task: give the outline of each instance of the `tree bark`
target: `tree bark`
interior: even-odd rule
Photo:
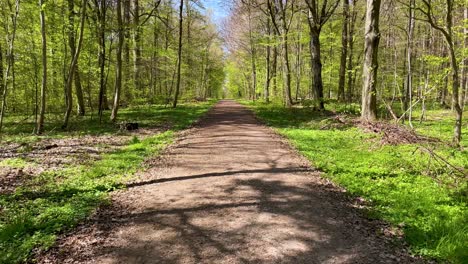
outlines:
[[[139,20],[140,15],[140,11],[139,0],[133,0],[133,20],[134,30],[133,34],[134,54],[134,83],[136,90],[140,90],[144,87],[141,86],[141,32],[140,18]]]
[[[180,89],[181,77],[181,69],[182,51],[183,43],[182,45],[183,29],[183,6],[184,0],[180,0],[179,13],[179,34],[178,51],[177,72],[176,88],[175,93],[173,104],[173,108],[176,108],[177,106]]]
[[[0,133],[1,131],[3,122],[3,118],[4,114],[3,115],[4,110],[4,106],[6,103],[6,90],[4,76],[3,57],[3,50],[1,42],[0,43],[0,92],[2,95],[2,105],[0,109]],[[0,134],[0,140],[1,138],[1,132]]]
[[[468,84],[468,59],[466,56],[463,60],[463,66],[461,72],[461,83],[460,85],[461,89],[460,104],[462,109],[464,109],[466,103],[468,98],[467,99],[468,92],[467,94]],[[466,51],[468,48],[468,28],[465,23],[464,32],[464,38],[463,42],[464,48]],[[464,20],[468,22],[468,7],[465,6],[464,11]]]
[[[268,102],[269,104],[270,97],[270,93],[271,73],[271,64],[270,66],[271,48],[270,40],[271,34],[271,26],[270,21],[268,18],[267,25],[267,32],[268,42],[266,48],[266,58],[265,56],[266,64],[266,75],[265,79],[264,98],[267,104]]]
[[[250,46],[251,60],[252,80],[253,85],[252,88],[253,90],[252,95],[252,99],[254,102],[256,98],[257,82],[257,78],[256,59],[256,52],[255,45],[252,32],[251,17],[251,11],[249,6],[248,10],[248,14],[249,32],[249,38]]]
[[[365,31],[365,43],[364,54],[365,52],[363,71],[363,82],[362,95],[361,118],[367,121],[372,121],[377,118],[376,99],[376,88],[378,64],[378,49],[380,37],[379,26],[380,8],[381,0],[367,0]]]
[[[410,0],[409,9],[409,16],[407,32],[407,40],[406,57],[407,63],[406,61],[407,71],[405,86],[405,99],[406,107],[404,110],[406,113],[409,104],[408,120],[410,127],[413,127],[412,122],[412,97],[413,95],[412,90],[413,86],[412,75],[412,59],[413,55],[412,53],[414,29],[415,24],[414,13],[415,0]]]
[[[1,137],[1,132],[3,125],[3,121],[5,114],[6,108],[7,94],[9,86],[10,79],[10,75],[12,71],[14,64],[14,44],[16,36],[17,24],[17,20],[19,12],[19,0],[15,1],[14,11],[12,6],[9,2],[9,7],[10,17],[12,25],[12,31],[7,33],[7,44],[6,69],[4,74],[3,69],[0,74],[4,75],[3,78],[2,104],[0,111],[0,135]],[[12,81],[14,84],[14,76]]]
[[[118,42],[116,54],[116,71],[114,93],[114,101],[111,115],[110,120],[115,123],[119,107],[121,91],[122,83],[122,51],[124,43],[124,32],[122,14],[122,0],[117,0],[117,10],[118,32]]]
[[[338,93],[338,100],[345,101],[345,88],[346,68],[346,64],[348,48],[348,38],[349,32],[348,34],[349,22],[349,0],[343,0],[343,17],[342,34],[341,41],[342,47],[341,45],[340,66],[339,74]]]
[[[109,109],[108,104],[106,82],[105,64],[106,54],[106,43],[105,34],[106,18],[107,6],[105,0],[102,0],[98,3],[96,3],[96,10],[98,18],[98,36],[99,50],[98,54],[99,74],[99,92],[98,113],[101,122],[102,116],[103,111]]]
[[[71,58],[75,57],[74,56],[76,51],[75,35],[74,28],[74,19],[75,15],[74,10],[74,0],[68,0],[69,16],[69,23],[68,36]],[[83,116],[85,115],[85,109],[84,100],[81,82],[79,72],[78,61],[73,74],[75,85],[75,90],[77,99],[78,111],[78,115]]]
[[[67,128],[72,109],[73,100],[72,99],[72,84],[74,79],[74,75],[80,54],[83,41],[83,37],[84,29],[86,14],[87,0],[82,0],[82,12],[80,22],[80,33],[78,43],[69,68],[68,75],[65,88],[66,94],[66,110],[64,118],[64,122],[62,126],[62,130],[63,129]]]
[[[275,29],[275,33],[281,37],[282,41],[281,46],[282,46],[284,83],[284,93],[285,103],[287,107],[292,107],[293,104],[291,92],[291,70],[289,58],[288,35],[290,24],[287,18],[287,6],[289,1],[274,1],[269,0],[267,3],[270,17]],[[292,20],[294,14],[294,10],[289,18]],[[279,24],[276,19],[279,14]],[[294,7],[294,2],[290,5]]]
[[[122,0],[123,16],[122,20],[124,37],[123,38],[123,65],[122,63],[123,71],[122,78],[123,86],[128,88],[124,90],[124,98],[128,101],[132,101],[133,97],[133,93],[134,89],[132,89],[133,85],[133,62],[130,61],[130,57],[131,50],[130,52],[131,29],[131,0]]]
[[[302,44],[301,40],[302,38],[302,25],[300,20],[297,24],[298,37],[297,41],[296,54],[296,64],[295,69],[296,75],[295,73],[296,80],[296,84],[295,101],[299,101],[300,88],[301,84],[302,72]]]
[[[323,110],[324,108],[323,88],[321,55],[320,38],[321,29],[335,11],[340,2],[339,0],[334,0],[330,1],[326,0],[321,1],[321,6],[318,0],[305,0],[308,7],[308,20],[310,39],[311,65],[311,71],[313,79],[312,84],[312,88],[314,95],[314,100],[317,101],[319,110]]]
[[[47,78],[47,51],[46,28],[45,13],[44,11],[43,0],[39,0],[40,16],[41,39],[42,45],[42,72],[41,95],[41,103],[39,116],[37,124],[36,133],[41,135],[43,132],[44,123],[46,106],[46,100]]]
[[[321,50],[319,38],[320,33],[317,28],[312,27],[310,30],[310,40],[311,62],[311,72],[313,80],[312,84],[313,88],[314,100],[317,100],[319,109],[322,110],[324,109],[324,102],[322,72],[321,54]]]
[[[291,91],[291,71],[290,67],[289,54],[288,41],[287,30],[286,32],[282,34],[283,42],[283,51],[284,67],[285,87],[286,105],[287,107],[291,107],[293,105]]]
[[[349,46],[348,53],[347,74],[348,74],[347,83],[347,89],[346,96],[347,102],[351,102],[353,97],[354,83],[355,76],[354,67],[354,37],[355,27],[357,18],[356,1],[358,0],[355,0],[351,2],[351,4],[352,10],[349,23],[349,27],[347,40]]]

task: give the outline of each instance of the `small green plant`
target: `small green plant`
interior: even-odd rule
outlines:
[[[21,169],[26,167],[29,165],[27,161],[25,159],[21,158],[6,158],[8,159],[1,160],[0,163],[0,168],[3,167],[8,167],[12,168]]]
[[[133,136],[131,141],[131,145],[132,144],[140,143],[141,142],[139,138],[137,136]]]

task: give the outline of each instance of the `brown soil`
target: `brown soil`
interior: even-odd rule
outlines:
[[[149,161],[152,168],[139,175],[138,180],[128,184],[128,189],[114,194],[111,205],[98,211],[89,221],[59,240],[58,246],[38,258],[39,263],[410,263],[418,261],[409,256],[403,247],[394,245],[395,233],[380,222],[365,219],[360,212],[359,201],[348,198],[344,191],[320,177],[318,172],[311,169],[308,163],[268,128],[258,123],[251,112],[233,101],[220,101],[195,128],[183,133],[178,141],[159,158]]]

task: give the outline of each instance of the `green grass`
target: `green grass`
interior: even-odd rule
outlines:
[[[113,134],[119,132],[119,127],[110,121],[110,111],[105,111],[103,116],[101,124],[96,112],[91,112],[82,117],[78,116],[73,116],[70,120],[68,128],[64,130],[61,129],[63,113],[51,114],[47,115],[44,130],[44,135],[38,136],[33,134],[35,124],[33,116],[13,115],[7,115],[5,119],[2,131],[2,138],[3,142],[29,143],[33,143],[45,138],[60,138],[72,136]],[[210,105],[215,101],[204,102],[206,103],[192,104],[181,104],[175,109],[161,105],[144,105],[137,107],[124,108],[119,110],[117,123],[123,121],[134,122],[138,122],[140,127],[157,127],[162,125],[169,126],[173,129],[179,129],[188,125],[192,120],[200,115],[204,110],[204,106]]]
[[[57,171],[47,171],[31,180],[11,194],[0,195],[0,263],[21,263],[30,259],[34,250],[45,250],[55,243],[57,235],[71,228],[91,214],[98,206],[107,202],[111,191],[125,187],[124,183],[141,167],[142,162],[150,156],[157,155],[160,150],[172,142],[176,131],[187,127],[208,110],[214,101],[208,103],[181,105],[178,109],[165,108],[157,106],[123,111],[121,117],[139,121],[144,124],[150,125],[168,122],[172,124],[171,129],[167,131],[141,140],[135,137],[124,147],[114,152],[102,155],[101,159],[89,165],[73,165]],[[18,159],[10,159],[1,165],[16,167],[25,166],[25,162]],[[78,131],[82,133],[98,132],[92,128],[86,128],[92,130]],[[64,136],[62,133],[51,136]],[[109,134],[115,130],[108,129]],[[107,129],[100,126],[101,131]]]
[[[8,167],[18,169],[22,169],[28,166],[29,164],[25,159],[21,158],[9,158],[1,161],[0,162],[0,169],[3,167]]]
[[[430,158],[428,154],[418,150],[418,144],[380,145],[380,135],[365,133],[351,125],[332,129],[323,129],[325,124],[332,122],[327,115],[304,108],[287,109],[276,105],[255,104],[243,102],[253,109],[259,118],[290,140],[294,146],[328,177],[348,190],[353,195],[360,196],[371,202],[371,209],[368,213],[369,217],[381,218],[395,225],[402,226],[406,238],[414,253],[444,261],[456,263],[468,263],[468,225],[467,194],[468,187],[465,179],[455,188],[441,183],[453,183],[446,166],[432,163],[431,171],[438,181],[426,175]],[[442,121],[430,121],[417,126],[416,130],[427,135],[435,136],[448,141],[452,136],[453,116],[445,114]],[[466,151],[454,150],[444,143],[428,145],[451,163],[466,170],[468,166],[468,155]],[[468,146],[468,134],[465,128],[462,145]]]

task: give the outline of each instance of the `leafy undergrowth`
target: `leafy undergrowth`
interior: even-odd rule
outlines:
[[[88,135],[111,135],[119,132],[119,126],[114,124],[110,120],[110,111],[105,111],[102,118],[101,122],[99,122],[99,117],[96,112],[89,112],[84,116],[71,116],[67,130],[61,129],[63,118],[63,113],[50,114],[46,115],[46,121],[43,136],[37,136],[33,134],[35,127],[34,116],[7,115],[5,119],[2,131],[2,141],[5,143],[33,143],[46,138],[61,138],[74,137]],[[176,109],[162,105],[143,105],[136,107],[123,108],[119,110],[118,121],[138,122],[140,128],[149,128],[160,127],[178,129],[189,125],[191,121],[197,118],[207,105],[212,105],[215,101],[207,101],[209,102],[180,104]]]
[[[417,131],[425,130],[425,135],[438,136],[442,142],[389,145],[381,144],[381,134],[366,133],[352,125],[327,126],[331,122],[330,113],[322,113],[303,108],[286,109],[280,106],[243,102],[251,107],[259,118],[288,138],[292,144],[330,178],[347,189],[351,194],[363,197],[372,204],[369,217],[381,218],[403,229],[405,237],[414,253],[441,260],[457,263],[468,263],[468,237],[467,182],[463,175],[456,174],[422,149],[431,149],[451,164],[466,172],[468,164],[468,152],[453,149],[443,142],[450,137],[451,129],[445,129],[447,134],[440,134],[441,126],[448,125],[449,121],[444,120],[442,124],[429,123],[418,126]],[[465,128],[462,145],[468,146],[468,135]]]
[[[71,228],[91,214],[97,206],[107,202],[111,191],[125,187],[124,183],[141,167],[143,161],[147,158],[155,155],[172,141],[176,131],[187,127],[208,110],[214,102],[200,104],[184,105],[176,109],[168,109],[156,107],[152,109],[126,110],[129,116],[132,110],[135,118],[143,118],[151,122],[171,122],[171,129],[164,132],[141,139],[135,137],[123,147],[110,153],[103,154],[99,160],[85,165],[70,165],[63,169],[46,171],[17,188],[13,193],[0,195],[0,263],[20,263],[28,260],[34,252],[45,250],[55,243],[57,235]],[[11,160],[3,165],[24,165],[17,160]],[[152,118],[150,113],[155,114]]]

